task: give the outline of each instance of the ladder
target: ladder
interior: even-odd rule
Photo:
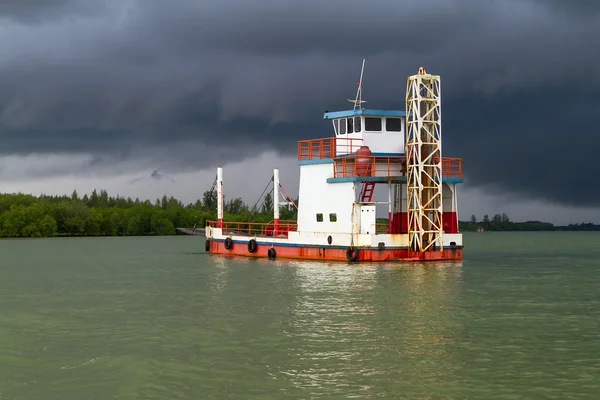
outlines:
[[[363,185],[360,195],[361,202],[371,202],[372,200],[373,195],[375,186],[375,182],[364,182]]]

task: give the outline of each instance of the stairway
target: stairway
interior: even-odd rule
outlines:
[[[363,202],[371,202],[372,200],[373,195],[375,186],[375,182],[364,182],[363,185],[360,195],[360,201]]]

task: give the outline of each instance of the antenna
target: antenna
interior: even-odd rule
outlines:
[[[348,99],[348,101],[354,104],[354,109],[360,108],[361,103],[365,103],[367,102],[362,100],[362,84],[364,69],[365,63],[365,59],[363,59],[362,64],[361,72],[359,81],[358,82],[358,87],[356,95],[356,97],[354,100],[350,99]]]

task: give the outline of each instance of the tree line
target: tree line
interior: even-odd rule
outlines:
[[[21,193],[13,194],[0,194],[0,237],[101,236],[173,235],[177,233],[176,227],[204,227],[207,220],[217,220],[217,195],[215,190],[205,191],[201,199],[186,205],[173,197],[164,196],[154,201],[109,196],[105,190],[94,191],[90,195],[86,194],[82,197],[75,191],[70,195],[55,196],[45,195],[35,196]],[[547,222],[536,221],[512,222],[506,214],[496,214],[491,219],[486,214],[481,221],[474,215],[467,221],[459,221],[459,231],[475,231],[482,227],[485,231],[600,231],[600,226],[590,223],[572,224],[565,226],[556,226]],[[241,198],[225,199],[224,206],[224,217],[226,221],[243,222],[268,222],[273,220],[273,207],[272,194],[268,193],[251,206],[245,203]],[[295,208],[281,207],[279,217],[283,220],[295,220],[298,216]],[[386,218],[378,218],[378,222],[387,222]]]
[[[117,196],[112,198],[105,190],[94,191],[90,195],[86,194],[81,198],[75,190],[71,195],[54,196],[46,195],[35,196],[21,193],[13,194],[0,194],[0,237],[101,236],[175,235],[177,227],[205,226],[207,220],[217,220],[217,202],[216,191],[211,190],[204,193],[203,198],[186,205],[175,198],[164,196],[154,202]],[[224,201],[224,219],[231,221],[269,222],[273,219],[272,194],[267,194],[262,201],[250,207],[239,198]],[[296,219],[296,212],[282,207],[280,219]]]
[[[459,221],[459,230],[464,231],[476,231],[481,228],[485,231],[600,231],[600,225],[590,223],[572,224],[565,226],[556,226],[550,222],[535,221],[515,222],[511,221],[505,213],[500,214],[496,214],[490,219],[488,215],[484,215],[482,220],[478,220],[476,216],[472,215],[469,221]]]

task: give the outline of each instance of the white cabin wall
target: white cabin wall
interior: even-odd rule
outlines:
[[[405,140],[403,132],[364,132],[364,145],[368,146],[372,153],[394,153],[405,154]]]
[[[405,154],[405,118],[400,118],[402,124],[401,131],[386,131],[386,117],[381,117],[382,121],[382,130],[377,132],[365,131],[365,124],[364,120],[365,116],[360,117],[354,117],[361,119],[361,131],[348,134],[346,118],[339,120],[334,120],[333,124],[336,138],[336,156],[348,155],[356,152],[361,145],[367,145],[373,153],[388,153]],[[345,129],[340,129],[335,127],[340,121],[344,121]],[[353,141],[347,139],[363,139]]]
[[[352,209],[355,198],[355,186],[354,182],[327,183],[326,179],[333,177],[333,163],[313,164],[301,165],[300,170],[298,222],[298,232],[317,232],[348,233],[352,232]],[[337,222],[330,222],[330,213],[336,213]],[[317,213],[323,214],[323,222],[317,222]]]
[[[396,153],[405,154],[405,118],[401,118],[402,122],[402,131],[386,132],[386,118],[382,118],[382,132],[371,132],[367,131],[363,132],[363,138],[364,144],[368,146],[373,153]],[[363,123],[363,129],[364,127],[364,121]]]
[[[447,182],[442,185],[442,202],[443,212],[451,212],[456,211],[454,208],[454,199],[455,183],[447,183]]]

